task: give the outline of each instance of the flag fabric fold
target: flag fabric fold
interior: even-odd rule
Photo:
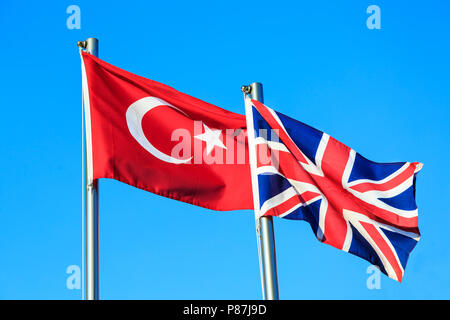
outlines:
[[[415,198],[415,177],[423,164],[415,162],[378,163],[368,160],[350,148],[322,132],[273,110],[259,102],[246,98],[247,125],[249,133],[250,155],[255,202],[256,217],[267,215],[290,219],[305,220],[309,223],[318,240],[368,260],[391,278],[398,281],[402,280],[409,255],[419,239],[418,214]]]
[[[109,64],[85,52],[81,52],[86,126],[87,162],[88,179],[111,178],[156,194],[214,210],[228,210],[253,209],[245,117],[239,114],[233,113],[178,91],[166,85],[136,75]]]

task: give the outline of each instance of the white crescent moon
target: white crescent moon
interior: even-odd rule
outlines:
[[[140,145],[153,155],[161,160],[169,163],[178,164],[189,162],[192,158],[184,159],[175,158],[168,155],[162,152],[153,146],[148,140],[145,136],[143,131],[142,124],[142,120],[145,114],[149,111],[158,106],[167,106],[177,110],[185,114],[183,111],[165,101],[155,97],[145,97],[131,104],[128,108],[126,112],[126,119],[129,130],[131,134],[137,141]]]

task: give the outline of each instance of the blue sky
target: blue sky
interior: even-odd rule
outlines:
[[[449,3],[445,1],[246,1],[203,2],[187,1],[72,1],[22,2],[3,0],[0,5],[0,26],[2,37],[0,89],[2,94],[1,157],[2,178],[0,182],[0,299],[81,299],[82,291],[66,289],[66,268],[71,265],[82,265],[82,178],[81,87],[80,61],[76,41],[92,36],[100,39],[100,58],[121,68],[169,85],[179,90],[234,112],[245,113],[240,85],[256,81],[263,83],[266,105],[324,131],[372,160],[380,162],[419,161],[425,164],[417,179],[417,198],[421,239],[410,257],[403,282],[398,283],[382,275],[380,290],[370,290],[366,287],[368,262],[318,242],[306,222],[275,219],[280,295],[283,299],[387,299],[450,298],[450,244],[448,239],[450,174],[446,167],[450,154],[450,92],[448,84],[450,47]],[[161,197],[112,180],[101,180],[100,185],[101,298],[109,299],[261,299],[261,294],[254,219],[251,211],[216,212]],[[81,8],[81,30],[68,30],[66,8],[73,3]],[[381,30],[368,30],[366,8],[374,3],[381,8]]]

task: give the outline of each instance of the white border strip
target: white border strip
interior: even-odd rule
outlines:
[[[246,95],[245,100],[245,112],[246,116],[247,132],[249,147],[249,160],[251,172],[252,189],[254,206],[255,216],[255,220],[259,219],[261,215],[259,195],[259,188],[258,184],[256,168],[257,164],[256,154],[255,135],[253,120],[252,104],[250,99]]]
[[[92,134],[91,123],[90,104],[88,84],[85,65],[84,62],[81,50],[80,51],[81,62],[82,68],[82,87],[84,102],[85,127],[86,129],[85,131],[86,137],[85,141],[86,145],[86,173],[87,171],[86,178],[86,184],[90,184],[93,183],[93,166],[92,143]]]

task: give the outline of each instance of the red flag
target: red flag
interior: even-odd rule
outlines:
[[[215,210],[253,209],[251,182],[246,134],[246,122],[244,116],[230,112],[180,92],[168,86],[133,74],[111,65],[90,54],[82,52],[83,72],[83,82],[85,97],[87,140],[87,155],[92,164],[87,167],[89,179],[108,178],[114,179],[159,195]]]

